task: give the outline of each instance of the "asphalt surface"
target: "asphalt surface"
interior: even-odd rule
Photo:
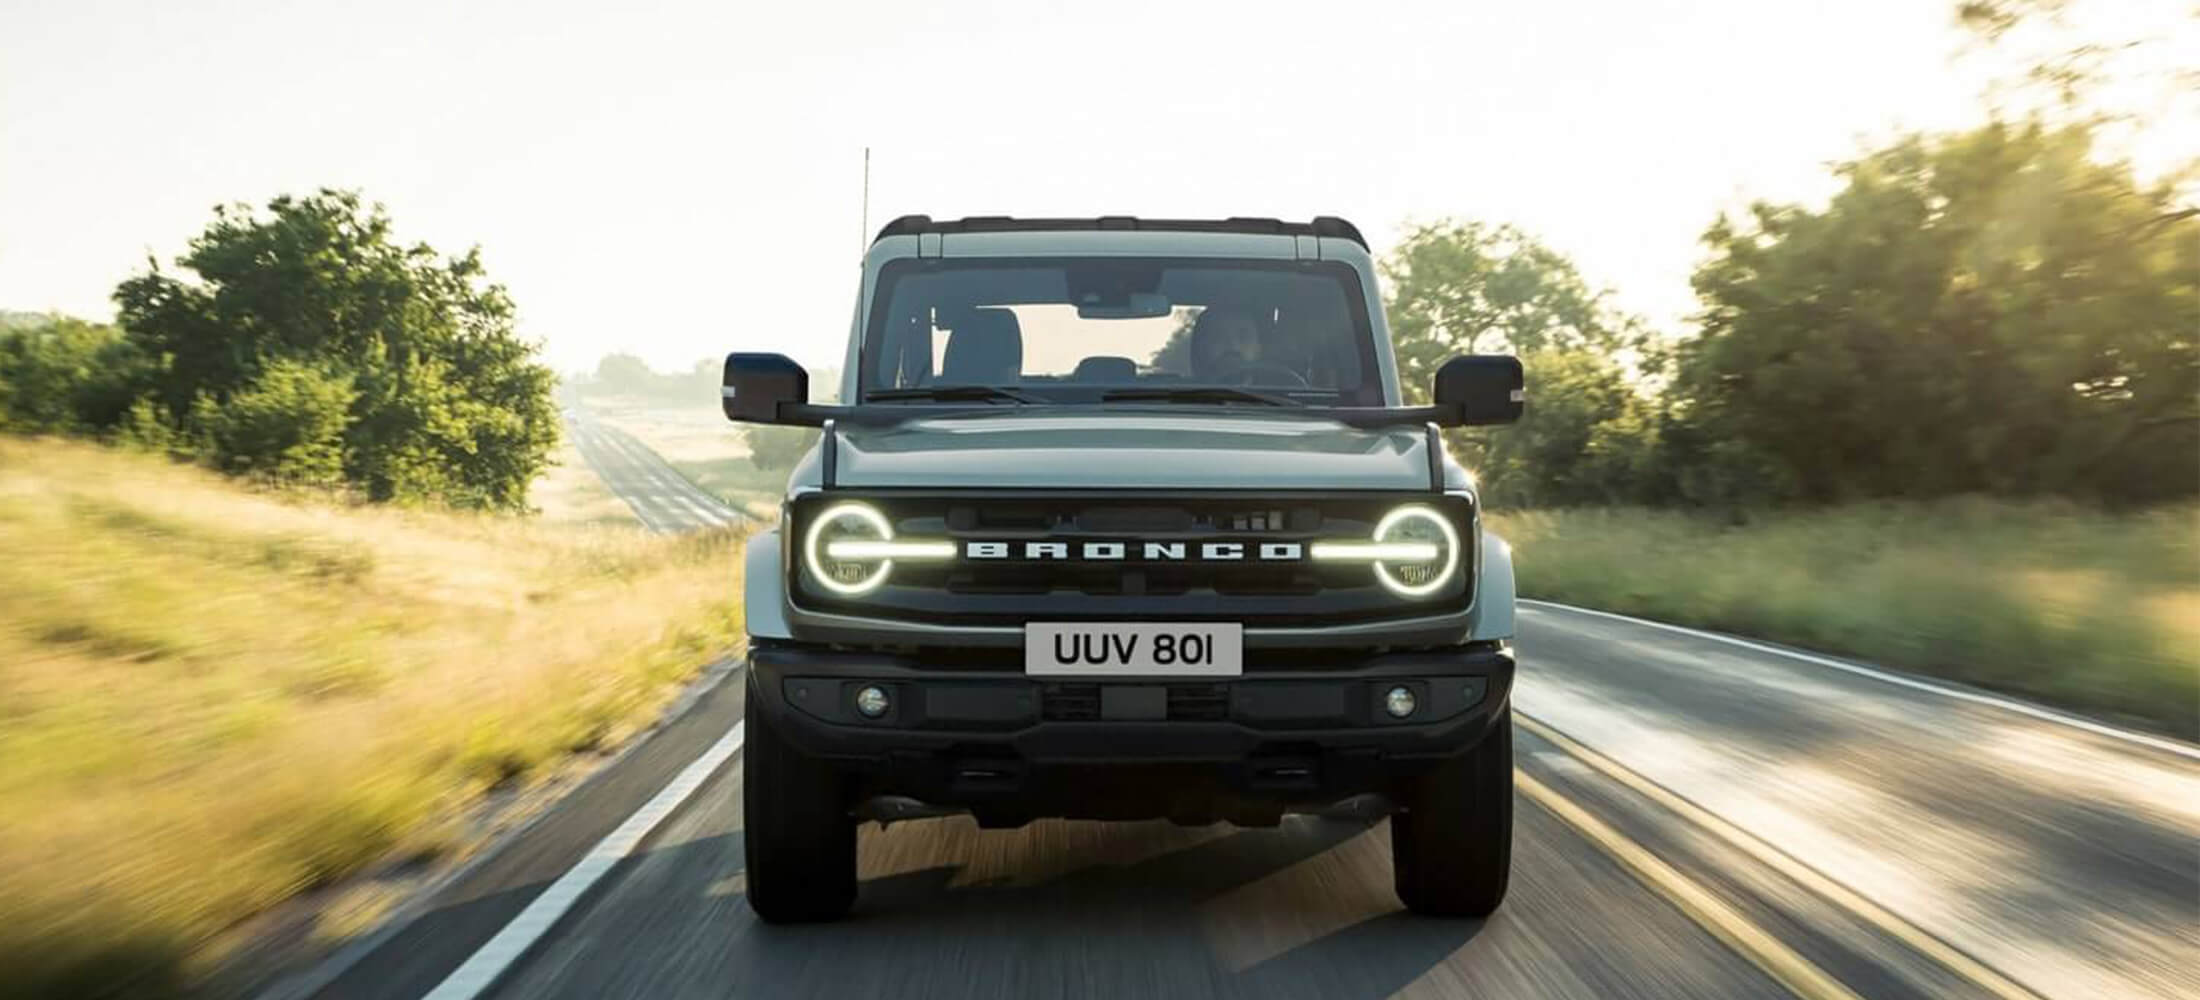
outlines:
[[[1512,893],[1489,921],[1427,920],[1403,914],[1392,893],[1386,829],[1379,823],[1297,817],[1271,830],[1047,821],[1014,831],[981,831],[965,818],[929,819],[863,829],[861,894],[854,915],[838,925],[785,928],[758,924],[743,901],[741,758],[726,763],[481,994],[502,997],[944,996],[1551,997],[2179,997],[2200,995],[2200,750],[2137,741],[1707,637],[1551,606],[1529,605],[1519,625],[1519,780]],[[414,999],[427,994],[741,716],[738,673],[434,901],[423,915],[347,965],[318,997]],[[724,515],[663,480],[646,449],[613,429],[582,423],[583,452],[656,531],[724,523]]]
[[[597,419],[584,408],[570,407],[566,412],[566,429],[586,462],[604,483],[631,508],[646,527],[661,534],[748,522],[748,516],[683,477],[657,454],[625,431]]]

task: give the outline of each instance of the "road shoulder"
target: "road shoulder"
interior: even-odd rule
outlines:
[[[415,998],[424,995],[500,930],[530,902],[740,719],[742,700],[739,663],[731,658],[712,663],[650,730],[636,737],[621,751],[546,784],[541,795],[520,809],[504,803],[501,822],[465,859],[433,873],[414,873],[398,883],[407,899],[388,908],[375,927],[332,949],[311,947],[312,929],[326,914],[314,912],[310,899],[272,925],[216,978],[218,994],[249,994],[268,1000],[315,998]]]

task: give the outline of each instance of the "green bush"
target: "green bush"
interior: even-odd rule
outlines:
[[[818,439],[818,431],[806,428],[762,425],[743,425],[739,432],[749,451],[749,461],[760,470],[782,474],[791,468]]]
[[[223,470],[271,481],[318,487],[338,486],[343,480],[343,437],[356,394],[351,379],[292,361],[280,360],[270,364],[260,377],[220,405],[201,395],[191,418],[210,443],[212,461]]]

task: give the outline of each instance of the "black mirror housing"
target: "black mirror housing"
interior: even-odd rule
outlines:
[[[724,414],[731,421],[770,424],[788,422],[782,412],[782,404],[805,404],[808,400],[808,374],[803,367],[785,355],[773,353],[737,353],[728,354],[723,365],[722,404]]]
[[[1522,416],[1525,404],[1525,382],[1523,366],[1517,357],[1509,355],[1462,355],[1447,361],[1436,373],[1433,400],[1439,408],[1457,408],[1460,425],[1489,425],[1515,423]]]

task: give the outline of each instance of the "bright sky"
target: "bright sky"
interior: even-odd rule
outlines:
[[[1695,305],[1687,283],[1706,224],[1745,198],[1816,199],[1830,190],[1823,166],[1900,127],[1953,128],[1979,119],[1980,74],[1951,61],[1959,46],[1944,0],[1681,0],[1365,3],[925,2],[788,4],[397,0],[347,5],[252,0],[0,0],[0,307],[111,316],[110,290],[152,254],[172,259],[220,203],[342,185],[388,205],[402,236],[452,251],[476,242],[559,369],[586,369],[608,350],[632,350],[663,370],[732,349],[785,351],[813,367],[838,362],[861,250],[861,148],[874,147],[869,227],[900,214],[1350,217],[1383,250],[1408,221],[1451,215],[1519,223],[1572,257],[1623,305],[1675,330]]]

